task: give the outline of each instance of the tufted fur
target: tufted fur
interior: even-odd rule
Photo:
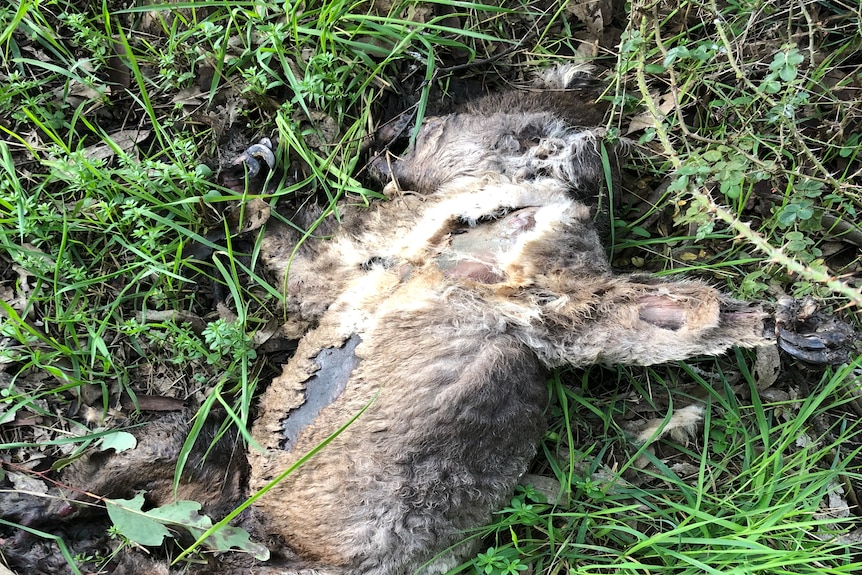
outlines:
[[[594,101],[598,95],[598,86],[586,67],[569,65],[552,68],[544,73],[533,90],[506,92],[490,95],[466,106],[460,113],[443,117],[432,117],[425,120],[413,145],[402,158],[379,156],[371,164],[371,173],[384,182],[391,177],[390,192],[393,187],[415,191],[429,192],[437,190],[445,183],[461,177],[480,177],[491,173],[506,176],[517,182],[543,177],[551,177],[563,182],[582,199],[595,198],[604,177],[597,144],[604,134],[604,129],[594,127],[601,122],[605,108]]]

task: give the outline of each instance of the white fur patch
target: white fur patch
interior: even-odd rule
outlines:
[[[447,184],[426,201],[431,202],[438,198],[444,198],[426,210],[411,232],[396,242],[386,253],[419,264],[429,255],[430,243],[441,235],[457,220],[472,226],[484,218],[494,218],[503,213],[519,208],[572,202],[566,198],[566,187],[559,181],[550,178],[516,184],[504,178],[480,178],[466,177]]]
[[[541,88],[561,90],[570,87],[577,78],[591,76],[596,67],[583,63],[569,63],[554,66],[547,69],[542,72],[537,79],[536,85]]]
[[[654,419],[647,422],[638,434],[635,441],[640,444],[651,443],[669,434],[677,442],[687,444],[694,436],[704,416],[704,407],[699,404],[693,404],[674,411],[665,425],[665,419]]]

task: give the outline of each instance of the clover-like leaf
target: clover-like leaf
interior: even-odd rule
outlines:
[[[773,71],[778,73],[779,77],[785,82],[790,82],[796,78],[798,71],[798,67],[804,60],[804,56],[799,52],[798,48],[792,47],[780,52],[776,53],[769,67]]]

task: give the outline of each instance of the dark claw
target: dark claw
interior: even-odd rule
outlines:
[[[253,179],[261,172],[261,165],[259,160],[263,160],[271,170],[276,166],[276,159],[272,147],[272,141],[268,138],[264,137],[259,142],[248,147],[243,154],[235,160],[234,165],[245,164],[246,170],[246,175],[248,179]]]
[[[787,341],[779,338],[778,343],[780,348],[794,358],[810,364],[817,364],[819,365],[843,363],[848,358],[847,354],[841,351],[828,350],[827,348],[815,349],[802,347],[798,347]]]
[[[779,328],[779,341],[790,345],[797,348],[811,350],[822,350],[827,348],[826,343],[818,336],[804,335],[789,331],[783,328]]]
[[[257,160],[262,160],[266,163],[270,170],[275,169],[276,161],[272,147],[272,143],[269,138],[262,138],[259,143],[253,145],[248,148],[241,158],[247,167],[247,176],[250,180],[254,178],[260,173],[260,162]]]
[[[217,180],[220,185],[240,193],[251,190],[260,191],[261,185],[255,181],[260,175],[262,168],[261,160],[268,166],[271,172],[276,168],[276,160],[273,150],[273,145],[269,138],[262,138],[259,142],[248,147],[242,154],[233,158],[228,167],[220,172]]]
[[[825,363],[825,354],[821,353],[813,353],[794,348],[781,342],[779,342],[780,349],[787,353],[792,357],[796,359],[807,363],[821,365]]]

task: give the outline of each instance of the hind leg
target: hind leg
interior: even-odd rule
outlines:
[[[649,365],[684,359],[694,356],[720,354],[732,346],[753,347],[775,343],[774,326],[768,313],[760,306],[732,299],[713,288],[698,282],[663,282],[649,278],[633,277],[580,278],[577,291],[562,295],[543,310],[543,327],[547,329],[541,345],[536,351],[552,366],[566,365],[583,366],[602,362],[635,365]]]

